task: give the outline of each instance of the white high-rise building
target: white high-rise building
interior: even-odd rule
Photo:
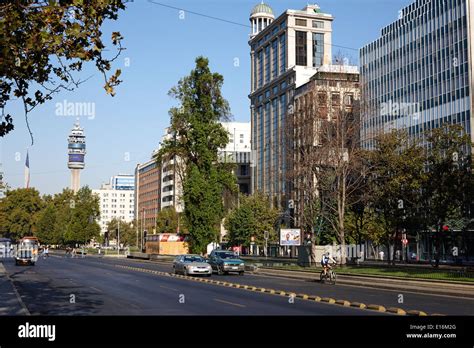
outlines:
[[[106,232],[108,223],[115,218],[125,222],[132,222],[134,218],[135,199],[134,190],[132,189],[113,189],[112,182],[107,184],[103,184],[100,189],[93,190],[93,194],[96,194],[100,200],[100,225],[102,234]]]

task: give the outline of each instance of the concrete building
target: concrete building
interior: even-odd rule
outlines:
[[[113,189],[112,182],[102,185],[100,189],[92,190],[92,192],[98,196],[100,201],[100,225],[102,234],[106,232],[108,223],[115,218],[125,222],[132,222],[134,218],[135,204],[135,199],[134,190],[126,189]]]
[[[286,171],[287,171],[285,142],[285,122],[288,110],[288,106],[292,104],[295,89],[308,82],[320,66],[330,64],[332,60],[332,25],[333,17],[329,14],[323,13],[318,5],[308,5],[301,10],[288,10],[275,19],[272,8],[265,4],[259,4],[251,11],[250,20],[252,27],[249,44],[251,49],[251,89],[249,97],[251,101],[252,180],[252,191],[260,190],[274,197],[277,207],[286,207],[288,203],[288,189],[286,181]]]
[[[381,37],[361,48],[360,55],[362,92],[364,101],[363,120],[361,135],[364,147],[373,148],[375,135],[394,128],[406,129],[412,137],[423,137],[422,132],[439,127],[444,123],[461,124],[474,142],[474,135],[471,129],[473,118],[472,110],[474,101],[473,87],[474,66],[472,62],[474,55],[474,3],[470,0],[418,0],[400,10],[398,19],[381,30]]]
[[[219,156],[220,160],[235,164],[235,173],[240,192],[246,194],[251,194],[251,174],[250,170],[251,154],[251,126],[250,122],[223,122],[222,124],[229,134],[229,142],[225,148],[219,151]]]
[[[154,233],[156,230],[156,217],[161,208],[161,167],[153,157],[157,150],[153,151],[150,161],[137,165],[135,171],[135,176],[136,180],[135,185],[135,217],[138,223],[138,229],[141,233],[146,230],[149,233]]]
[[[311,205],[318,201],[316,197],[320,194],[317,189],[317,177],[320,168],[333,166],[334,150],[335,133],[347,138],[347,146],[359,146],[358,141],[359,137],[360,97],[359,72],[357,66],[339,65],[327,65],[319,68],[317,73],[311,77],[310,81],[296,89],[294,97],[294,111],[288,115],[288,129],[291,135],[289,140],[288,177],[291,195],[294,205],[295,226],[309,229],[302,220],[302,212],[313,209]],[[340,151],[344,155],[349,152],[346,147]]]
[[[182,185],[182,178],[185,169],[183,161],[178,157],[168,158],[163,159],[161,166],[161,209],[172,207],[179,213],[184,210],[184,205],[182,201],[182,196],[183,192]],[[174,136],[168,126],[165,131],[162,141],[170,139]]]
[[[69,135],[68,140],[68,167],[71,171],[71,190],[75,193],[79,190],[80,186],[80,172],[85,166],[86,143],[85,140],[84,129],[80,127],[79,121],[77,121],[74,126]]]

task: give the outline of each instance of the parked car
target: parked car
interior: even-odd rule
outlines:
[[[236,272],[240,274],[238,275],[243,275],[245,271],[245,264],[243,260],[241,260],[237,254],[231,251],[223,250],[213,250],[210,255],[209,262],[213,270],[215,270],[219,275],[226,274],[230,272]]]
[[[212,274],[212,269],[210,264],[206,262],[204,258],[198,255],[185,254],[187,255],[181,255],[176,257],[173,263],[174,274],[180,273],[184,275],[197,275],[201,274],[210,277]]]

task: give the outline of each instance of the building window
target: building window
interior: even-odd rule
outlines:
[[[319,67],[323,64],[324,52],[324,34],[318,33],[313,33],[313,67]]]
[[[302,31],[296,31],[296,65],[302,66],[306,66],[307,64],[307,51],[306,36],[306,32]]]
[[[340,104],[340,94],[338,93],[332,93],[331,98],[333,107],[334,106],[339,106]]]
[[[258,54],[258,87],[260,88],[263,84],[263,50],[260,50]]]
[[[296,26],[301,26],[306,27],[307,25],[307,20],[303,19],[296,19],[295,22]]]
[[[318,29],[324,28],[324,23],[323,21],[319,21],[313,20],[313,23],[312,21],[313,28],[320,28]]]
[[[282,35],[280,38],[280,46],[279,50],[280,54],[280,74],[284,73],[286,69],[286,39],[285,35]]]
[[[276,78],[278,75],[278,40],[274,40],[272,43],[272,78]]]
[[[270,47],[269,45],[265,47],[265,83],[267,83],[269,82],[271,77],[270,72],[270,57],[271,59],[270,52]]]
[[[351,106],[353,105],[354,97],[352,94],[346,94],[344,97],[344,102],[345,106]]]

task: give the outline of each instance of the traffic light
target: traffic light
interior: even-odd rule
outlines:
[[[447,225],[443,225],[442,228],[443,231],[445,232],[449,231],[449,226]]]

